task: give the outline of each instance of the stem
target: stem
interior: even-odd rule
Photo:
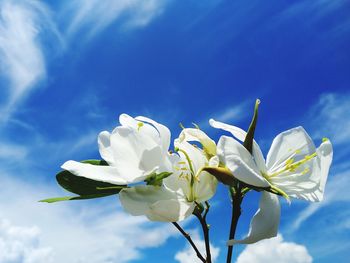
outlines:
[[[190,235],[183,230],[181,226],[177,223],[176,222],[172,222],[172,223],[181,233],[188,241],[192,247],[195,251],[198,258],[204,263],[206,263],[207,262],[204,257],[203,257],[194,243]]]
[[[199,220],[203,230],[204,239],[205,243],[206,251],[206,263],[212,263],[210,247],[209,234],[209,229],[208,225],[206,221],[206,216],[208,212],[209,208],[208,205],[205,212],[205,217],[202,216],[200,212],[196,212],[195,210],[194,214],[198,219]]]
[[[230,229],[229,240],[234,239],[236,229],[239,217],[240,217],[241,213],[241,205],[243,198],[240,187],[238,188],[236,192],[235,192],[230,189],[231,196],[232,202],[232,211],[231,224]],[[226,263],[231,263],[232,256],[233,246],[228,246],[227,255],[227,259]]]

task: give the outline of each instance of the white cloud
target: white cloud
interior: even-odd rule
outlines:
[[[336,149],[335,158],[339,158],[349,153],[350,139],[350,119],[348,115],[350,111],[350,94],[343,94],[329,93],[322,95],[317,103],[313,106],[308,114],[308,118],[307,122],[312,126],[313,133],[313,137],[320,138],[325,137],[329,137]],[[348,190],[350,186],[348,178],[350,173],[347,160],[345,158],[345,162],[341,161],[337,163],[333,162],[332,168],[326,185],[324,202],[311,204],[301,211],[292,225],[291,230],[295,231],[308,219],[323,207],[333,204],[336,202],[348,202],[350,199],[350,194]],[[335,175],[333,171],[336,171]]]
[[[249,103],[248,101],[244,101],[233,106],[225,108],[221,110],[207,114],[208,119],[203,120],[198,123],[198,124],[201,128],[204,127],[208,127],[209,125],[209,121],[208,123],[209,118],[212,118],[218,121],[224,122],[235,125],[234,123],[243,119],[246,118],[249,113],[250,112],[246,109],[249,109]]]
[[[0,160],[3,159],[14,159],[16,160],[25,158],[27,155],[27,149],[24,147],[19,145],[6,143],[6,144],[0,142]]]
[[[201,262],[196,255],[196,254],[192,247],[188,244],[187,244],[185,248],[182,250],[176,253],[175,258],[178,262],[183,263],[199,263]],[[197,229],[196,231],[192,231],[190,232],[191,236],[192,239],[203,256],[205,257],[205,242],[200,238]],[[216,247],[211,244],[210,246],[211,248],[212,261],[215,262],[219,255],[220,249]]]
[[[52,204],[39,203],[36,201],[47,197],[67,195],[67,193],[59,192],[40,182],[27,182],[8,177],[1,174],[2,189],[0,193],[0,210],[3,217],[11,221],[13,225],[37,226],[31,229],[35,234],[39,227],[41,231],[40,242],[44,247],[37,245],[32,248],[38,248],[33,255],[46,255],[41,248],[50,248],[53,262],[77,263],[90,262],[98,263],[115,262],[125,262],[142,257],[142,249],[150,247],[157,247],[163,244],[168,238],[178,234],[172,224],[160,223],[152,223],[143,217],[134,217],[122,212],[116,197],[90,201],[78,202],[80,201]],[[3,245],[8,247],[12,244],[9,239],[5,239]],[[33,241],[39,237],[33,234]],[[8,261],[12,263],[19,261]],[[30,243],[27,247],[31,248]]]
[[[80,31],[84,31],[88,38],[90,38],[102,31],[116,21],[119,20],[120,22],[119,26],[124,26],[128,28],[134,28],[146,26],[151,20],[161,14],[165,6],[170,1],[162,0],[122,0],[118,1],[110,0],[103,1],[95,0],[88,1],[82,0],[77,0],[73,1],[69,1],[66,8],[64,9],[64,13],[72,16],[67,31],[67,36],[71,36]]]
[[[14,104],[20,99],[39,81],[45,78],[46,74],[46,66],[45,57],[42,50],[42,46],[39,38],[40,34],[48,28],[57,35],[57,32],[50,18],[50,13],[48,9],[42,2],[36,1],[20,1],[2,0],[0,3],[0,61],[1,75],[9,80],[10,84],[10,88],[7,103],[2,111],[2,115],[8,115]]]
[[[312,108],[310,112],[308,117],[311,122],[311,124],[314,128],[314,135],[319,138],[326,136],[331,138],[333,144],[340,144],[349,143],[350,139],[350,120],[349,116],[350,108],[350,94],[327,93],[322,95],[319,100]]]
[[[255,262],[253,263],[266,262],[292,263],[311,263],[313,259],[309,254],[305,246],[291,242],[285,242],[282,236],[278,234],[277,238],[267,239],[251,245],[248,245],[238,257],[236,263],[248,263]]]
[[[51,248],[47,247],[42,247],[40,244],[40,231],[38,227],[25,227],[15,226],[8,221],[0,218],[0,262],[5,263],[47,263],[52,262],[52,256],[53,256]]]
[[[346,203],[350,201],[350,193],[348,190],[350,186],[350,183],[348,179],[350,175],[350,171],[345,171],[345,172],[332,176],[326,186],[325,197],[322,203],[315,203],[311,204],[301,211],[291,226],[291,230],[295,231],[307,220],[311,217],[322,208],[336,203],[337,202],[342,202]],[[344,211],[349,211],[349,207],[344,206]],[[346,227],[346,223],[344,226]]]

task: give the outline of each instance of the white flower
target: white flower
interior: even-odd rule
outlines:
[[[193,135],[192,131],[185,129],[175,141],[175,147],[178,151],[178,156],[172,158],[173,164],[173,174],[163,180],[163,186],[138,186],[131,188],[123,189],[119,194],[121,203],[126,211],[133,215],[146,215],[151,221],[160,221],[173,222],[180,221],[191,215],[197,203],[200,203],[209,200],[215,193],[217,184],[217,180],[212,176],[201,169],[207,166],[218,166],[218,160],[216,156],[212,156],[209,160],[205,151],[185,141],[187,139],[200,141],[197,137],[190,137],[186,135],[188,131]],[[203,133],[206,137],[206,142],[211,139],[201,131],[201,140]]]
[[[150,174],[164,172],[173,170],[168,150],[170,145],[170,132],[168,128],[148,118],[142,116],[134,118],[122,113],[119,118],[120,126],[117,127],[110,133],[106,131],[101,132],[98,137],[98,143],[100,155],[108,164],[108,167],[82,163],[70,160],[64,163],[61,167],[77,176],[80,176],[99,181],[122,185],[140,182],[147,178]]]
[[[277,236],[280,218],[280,206],[278,196],[265,191],[263,191],[260,199],[259,206],[258,210],[251,220],[249,232],[245,238],[241,240],[237,240],[233,239],[228,241],[226,245],[241,244],[251,244],[259,241],[264,239],[271,238]]]
[[[298,198],[313,202],[322,200],[325,186],[332,159],[333,151],[332,146],[329,140],[324,140],[320,146],[316,149],[310,137],[302,127],[297,127],[281,133],[275,137],[268,153],[266,163],[257,143],[254,140],[252,154],[246,150],[244,146],[233,138],[226,136],[221,136],[217,148],[217,153],[221,162],[228,168],[237,179],[249,185],[262,188],[270,188],[278,191],[288,197]],[[250,243],[259,241],[264,238],[268,238],[277,234],[277,229],[273,228],[273,225],[279,222],[279,213],[272,213],[273,210],[279,211],[279,205],[278,200],[270,194],[263,193],[258,213],[254,217],[251,224],[251,229],[246,239],[239,241],[228,241],[231,242]],[[244,141],[247,133],[240,128],[212,120],[210,120],[211,127],[222,129],[229,132],[240,141]],[[261,218],[269,218],[266,220],[261,220]],[[267,195],[272,196],[267,199]]]

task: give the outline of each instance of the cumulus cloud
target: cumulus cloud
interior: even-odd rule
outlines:
[[[196,254],[193,249],[190,245],[186,245],[186,247],[182,250],[177,252],[174,259],[181,263],[199,263],[201,262],[196,255]],[[191,235],[192,239],[203,256],[205,256],[205,242],[200,238],[197,230],[195,231],[191,231]],[[216,247],[211,244],[211,249],[212,261],[215,262],[219,255],[220,249]]]
[[[45,247],[41,246],[40,241],[40,231],[38,227],[28,227],[16,226],[12,224],[8,220],[0,219],[0,262],[5,263],[47,263],[52,262],[53,256],[51,247]]]
[[[0,235],[1,245],[8,250],[20,243],[15,259],[21,255],[29,255],[33,258],[46,256],[52,258],[52,262],[78,263],[89,262],[99,263],[112,262],[128,262],[142,257],[142,249],[159,246],[166,242],[171,236],[177,235],[176,229],[170,224],[149,222],[145,217],[133,217],[123,212],[116,197],[82,202],[71,202],[52,204],[38,203],[38,200],[48,197],[68,195],[32,179],[30,183],[1,174],[2,189],[0,193],[0,211],[6,211],[2,215],[14,225],[37,226],[34,228],[24,229],[20,238],[22,243],[4,237],[3,231],[8,227],[0,227]],[[31,261],[13,261],[2,261],[0,255],[0,262],[13,262],[37,263],[42,261],[37,260]],[[41,231],[39,244],[38,239],[39,227]],[[12,236],[18,236],[12,231]],[[45,247],[39,245],[44,243]],[[14,194],[15,189],[19,190]],[[4,256],[9,255],[7,252]]]
[[[268,239],[259,242],[251,245],[248,245],[238,257],[236,263],[248,263],[255,262],[253,263],[266,262],[292,263],[311,263],[313,260],[308,252],[306,247],[302,245],[291,242],[284,242],[282,235],[278,235],[276,238]]]
[[[29,91],[39,81],[45,78],[46,74],[46,64],[45,57],[42,50],[42,46],[40,38],[40,34],[49,28],[51,32],[57,33],[53,23],[50,18],[50,11],[42,2],[36,1],[20,1],[2,0],[0,3],[0,62],[1,76],[9,81],[10,87],[8,94],[8,99],[4,111],[11,111],[10,107]]]

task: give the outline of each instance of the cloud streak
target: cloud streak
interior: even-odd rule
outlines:
[[[344,94],[329,93],[322,95],[317,103],[311,107],[311,109],[308,115],[308,121],[311,125],[313,129],[313,136],[319,139],[327,135],[338,150],[335,154],[333,164],[326,188],[324,201],[320,203],[311,204],[301,211],[292,225],[291,231],[296,231],[305,222],[322,208],[337,202],[348,202],[350,199],[350,195],[347,189],[350,187],[348,178],[350,173],[349,170],[347,158],[343,161],[341,156],[347,156],[350,143],[350,120],[347,115],[350,111],[350,95]]]
[[[0,60],[1,76],[9,81],[9,88],[7,94],[8,99],[4,109],[2,109],[2,117],[8,115],[13,109],[14,104],[27,94],[37,83],[45,78],[46,74],[46,62],[41,43],[40,36],[49,26],[49,31],[57,33],[53,23],[50,18],[50,11],[44,4],[38,1],[21,1],[19,2],[7,0],[2,0],[0,3]]]
[[[69,39],[79,33],[83,33],[87,39],[90,39],[117,21],[119,21],[118,27],[125,27],[129,29],[132,29],[145,26],[156,17],[161,14],[169,1],[159,0],[122,0],[118,1],[110,0],[105,1],[93,0],[90,1],[78,0],[66,2],[67,7],[63,9],[63,13],[70,16],[70,22],[65,33]]]

